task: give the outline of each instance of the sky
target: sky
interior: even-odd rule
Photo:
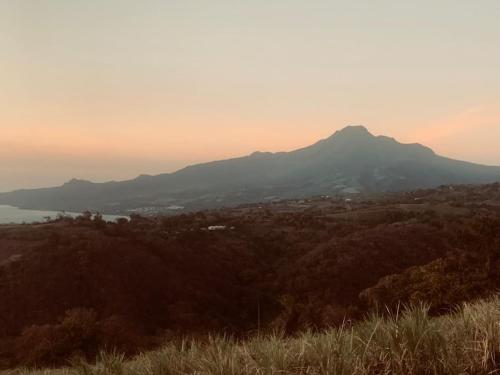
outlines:
[[[302,0],[142,0],[0,0],[0,191],[60,184],[74,177],[98,181],[127,179],[142,174],[169,172],[190,164],[245,155],[255,151],[286,151],[306,146],[350,124],[363,124],[375,135],[389,135],[405,143],[418,142],[433,148],[436,152],[453,158],[500,166],[500,0],[372,0],[368,1]]]

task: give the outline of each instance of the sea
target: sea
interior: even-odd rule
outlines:
[[[80,215],[80,213],[51,211],[30,210],[22,209],[15,207],[3,205],[0,205],[0,224],[18,224],[25,223],[27,224],[37,222],[45,222],[48,217],[55,219],[57,215],[62,213],[69,216],[75,217]],[[103,215],[103,219],[107,221],[113,221],[126,216],[110,215]]]

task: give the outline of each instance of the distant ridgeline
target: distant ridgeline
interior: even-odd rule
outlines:
[[[143,175],[133,180],[119,182],[93,183],[74,179],[60,187],[20,191],[0,194],[0,204],[7,204],[23,208],[51,210],[63,210],[80,212],[86,209],[108,213],[120,213],[135,212],[151,214],[173,212],[177,213],[217,207],[228,207],[246,203],[324,195],[337,195],[397,191],[436,187],[443,184],[479,184],[500,181],[500,167],[491,167],[454,160],[436,155],[431,149],[418,144],[401,144],[392,138],[372,135],[363,126],[350,126],[311,146],[291,152],[269,153],[256,152],[249,156],[191,166],[173,173],[154,176]]]

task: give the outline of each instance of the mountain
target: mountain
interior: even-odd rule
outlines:
[[[289,152],[270,153],[266,152],[256,152],[248,156],[190,166],[173,173],[152,176],[144,175],[128,181],[102,183],[94,183],[75,179],[59,187],[18,191],[0,194],[0,204],[8,204],[23,208],[77,211],[89,209],[108,213],[123,212],[130,210],[157,212],[172,210],[193,210],[285,198],[297,198],[315,195],[326,195],[396,191],[433,187],[444,184],[476,184],[500,181],[500,167],[487,166],[449,159],[435,154],[431,149],[419,144],[403,144],[390,137],[372,135],[364,126],[349,126],[308,147]]]

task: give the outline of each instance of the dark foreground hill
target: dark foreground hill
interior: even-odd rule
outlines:
[[[173,173],[154,176],[142,176],[130,181],[99,183],[77,180],[73,180],[59,187],[43,189],[25,190],[0,194],[0,204],[7,204],[23,208],[75,211],[79,212],[88,209],[108,213],[122,213],[128,210],[148,212],[165,212],[182,209],[187,212],[206,208],[225,207],[252,202],[305,197],[322,194],[332,195],[343,194],[397,191],[434,187],[444,184],[480,184],[500,181],[500,167],[491,167],[453,160],[436,155],[431,149],[418,144],[402,144],[391,138],[383,136],[374,137],[363,126],[350,126],[311,146],[291,152],[269,153],[257,152],[249,156],[191,166]]]
[[[101,347],[115,348],[128,354],[160,344],[164,339],[185,335],[196,336],[211,332],[228,332],[240,337],[256,331],[280,330],[286,334],[338,325],[347,319],[356,320],[368,311],[384,306],[395,309],[400,303],[424,301],[430,303],[430,314],[449,312],[457,303],[488,296],[500,287],[500,184],[480,186],[446,186],[436,189],[344,200],[323,197],[202,212],[172,217],[143,218],[135,215],[130,222],[106,223],[99,218],[60,219],[55,222],[31,225],[0,226],[0,362],[1,366],[62,364],[75,355],[93,357]]]

